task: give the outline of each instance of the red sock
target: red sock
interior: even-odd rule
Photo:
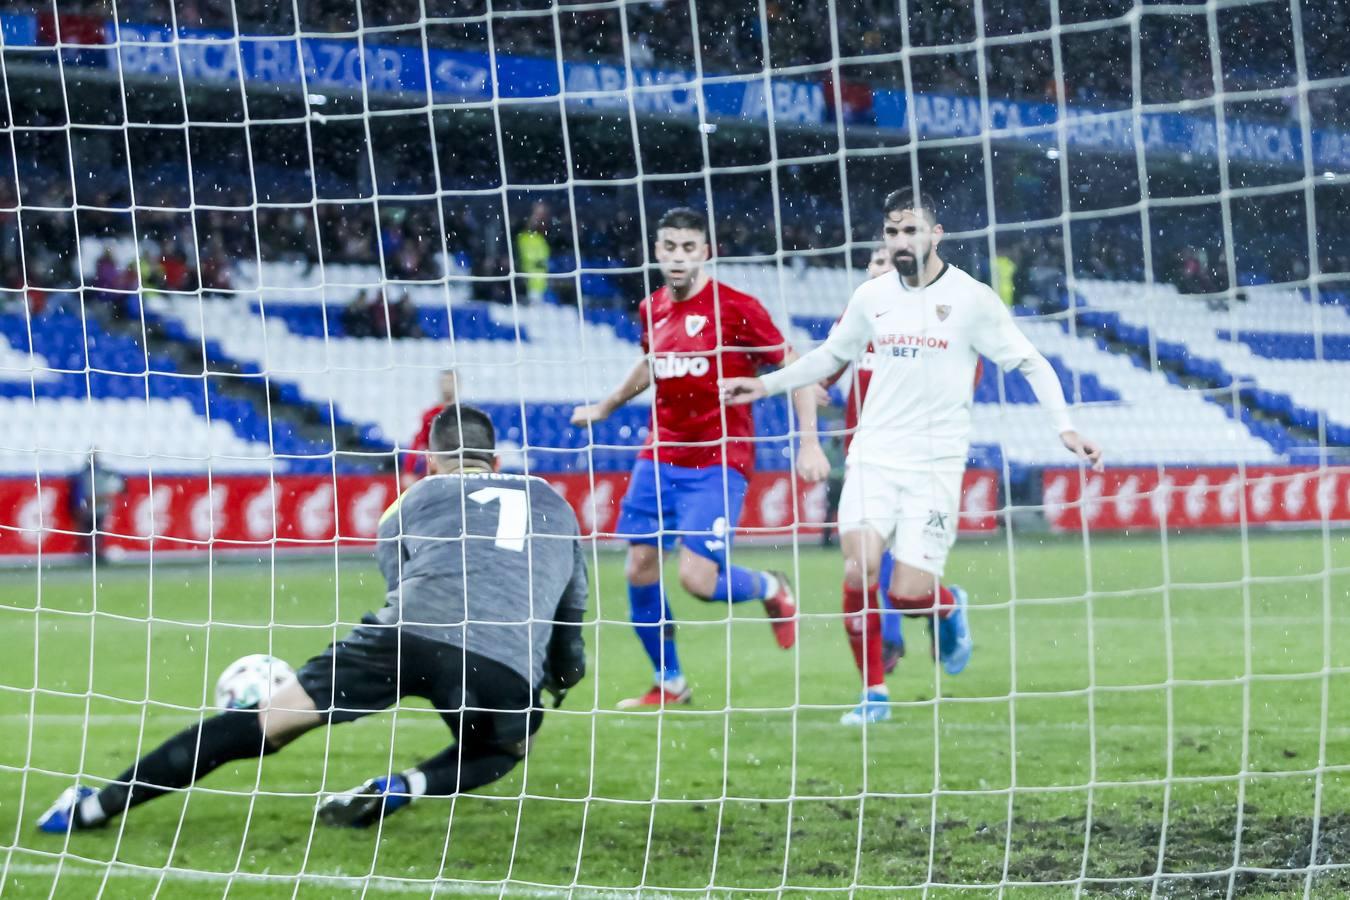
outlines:
[[[936,608],[939,617],[944,619],[954,610],[956,603],[954,596],[946,586],[939,584],[934,593],[913,597],[904,597],[888,592],[888,596],[896,609],[911,617],[930,617]]]
[[[876,585],[872,585],[866,590],[850,587],[846,584],[843,589],[844,623],[849,642],[858,670],[863,676],[866,688],[870,688],[884,684],[885,676],[884,670],[880,612]]]

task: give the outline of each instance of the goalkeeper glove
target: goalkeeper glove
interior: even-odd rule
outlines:
[[[585,646],[581,631],[582,610],[559,609],[556,613],[557,618],[549,644],[545,667],[543,688],[555,696],[554,708],[560,705],[568,690],[584,679],[586,669]]]

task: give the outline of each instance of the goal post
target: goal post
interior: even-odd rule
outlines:
[[[250,4],[77,3],[0,9],[0,775],[0,895],[86,896],[135,892],[499,896],[1329,896],[1349,891],[1346,726],[1350,407],[1341,386],[1350,370],[1350,133],[1340,5],[1291,0],[1085,3],[657,0]],[[659,217],[679,205],[707,213],[714,278],[759,299],[796,351],[823,341],[881,245],[882,200],[894,188],[917,188],[937,201],[943,259],[991,286],[1057,372],[1079,429],[1104,444],[1108,470],[1093,474],[1065,453],[1025,379],[985,363],[971,402],[972,439],[948,580],[969,590],[975,657],[959,677],[940,671],[924,621],[904,618],[888,723],[841,726],[861,687],[847,646],[832,487],[796,477],[800,427],[783,398],[756,405],[755,469],[734,534],[736,563],[789,575],[802,606],[797,646],[779,651],[756,604],[697,604],[670,558],[663,573],[694,703],[653,712],[615,708],[651,675],[631,622],[618,510],[650,423],[650,391],[588,429],[571,426],[572,408],[604,398],[643,354],[636,303],[662,283],[652,252]],[[546,478],[577,512],[591,572],[587,678],[545,715],[530,755],[503,781],[452,797],[426,798],[367,833],[324,828],[315,810],[321,796],[412,765],[450,742],[444,721],[419,700],[229,767],[94,831],[42,835],[33,822],[65,787],[102,785],[168,736],[214,715],[215,677],[236,657],[266,653],[298,666],[384,603],[386,587],[371,558],[380,516],[426,468],[414,436],[448,383],[494,421],[502,470]],[[846,378],[819,413],[827,444],[841,439]],[[660,375],[686,378],[704,358],[655,359]],[[522,549],[515,507],[496,539]]]

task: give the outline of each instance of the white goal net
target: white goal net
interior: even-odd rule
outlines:
[[[1350,893],[1348,618],[1350,490],[1350,81],[1343,0],[387,0],[77,0],[0,6],[0,896],[956,896],[1332,897]],[[618,512],[652,416],[650,389],[588,428],[572,427],[573,408],[608,396],[645,351],[638,302],[662,284],[653,254],[658,219],[677,206],[707,214],[715,279],[757,298],[799,353],[825,339],[881,243],[882,198],[902,187],[934,198],[944,260],[992,286],[1061,380],[1077,427],[1106,448],[1106,472],[1077,467],[1023,377],[986,363],[977,379],[957,541],[943,579],[967,591],[975,653],[960,675],[944,673],[924,619],[885,611],[890,718],[861,727],[840,724],[862,688],[847,638],[836,514],[851,377],[818,410],[832,478],[813,485],[796,476],[800,428],[784,397],[756,403],[754,460],[730,558],[740,568],[786,573],[801,609],[796,644],[775,645],[759,604],[698,603],[673,551],[656,592],[660,627],[673,628],[692,701],[655,710],[617,708],[650,685],[651,666],[634,631]],[[233,659],[262,652],[298,667],[386,602],[372,550],[381,515],[425,470],[424,417],[452,396],[492,417],[501,470],[544,477],[576,510],[591,574],[585,679],[545,715],[528,757],[498,781],[449,796],[426,796],[367,830],[327,828],[316,809],[323,796],[414,766],[452,741],[443,719],[423,701],[306,736],[277,754],[239,760],[99,828],[52,835],[35,827],[51,800],[76,783],[99,790],[171,735],[216,717],[215,680]],[[660,538],[685,533],[684,507],[665,510]],[[657,374],[698,375],[677,355]]]

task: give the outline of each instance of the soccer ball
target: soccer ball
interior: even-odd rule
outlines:
[[[245,709],[256,708],[268,700],[276,689],[296,676],[293,670],[285,661],[266,654],[253,654],[241,658],[228,665],[217,681],[215,692],[216,707],[227,709]]]

